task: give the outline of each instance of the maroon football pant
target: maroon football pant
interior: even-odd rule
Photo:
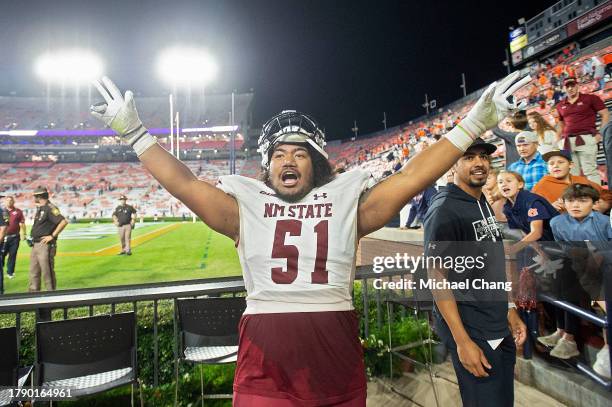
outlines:
[[[354,311],[332,312],[258,314],[244,315],[239,325],[240,338],[237,367],[234,383],[234,405],[239,407],[246,406],[288,407],[299,406],[316,407],[325,406],[360,407],[365,406],[366,394],[366,380],[362,349],[358,336],[358,317]]]

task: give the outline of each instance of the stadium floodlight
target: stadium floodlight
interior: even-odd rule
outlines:
[[[217,65],[209,53],[202,49],[189,47],[175,47],[164,50],[160,54],[157,61],[157,69],[161,78],[173,86],[203,86],[210,82],[215,76],[217,72]]]
[[[44,53],[39,57],[35,64],[35,73],[42,79],[48,82],[56,82],[63,85],[77,85],[88,84],[94,79],[101,77],[103,73],[103,64],[100,57],[88,50],[76,49],[68,49]]]

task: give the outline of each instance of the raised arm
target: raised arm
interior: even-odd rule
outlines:
[[[239,219],[238,204],[234,198],[217,188],[204,181],[198,180],[194,174],[181,162],[159,145],[154,137],[150,135],[140,120],[134,104],[133,94],[130,90],[125,93],[125,99],[111,80],[105,77],[100,81],[94,81],[95,85],[105,102],[91,107],[91,113],[121,136],[122,140],[130,144],[145,167],[162,186],[199,216],[204,222],[214,230],[231,238],[237,240],[239,233]]]
[[[450,169],[455,162],[459,159],[474,140],[487,130],[494,127],[511,112],[522,109],[526,102],[517,105],[512,98],[513,93],[530,81],[529,75],[515,83],[519,77],[519,72],[514,72],[499,82],[495,82],[489,86],[465,118],[438,142],[415,156],[399,171],[364,193],[360,201],[358,216],[358,230],[360,237],[372,232],[384,226],[389,220],[393,218],[410,199],[435,181]]]
[[[201,218],[204,222],[214,230],[231,238],[236,241],[239,234],[239,214],[237,201],[228,194],[204,181],[198,180],[194,174],[181,162],[158,144],[155,144],[144,152],[139,158],[145,167],[160,183],[166,190],[182,202]]]

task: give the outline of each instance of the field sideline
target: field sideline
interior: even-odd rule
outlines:
[[[58,245],[58,254],[55,259],[58,290],[65,289],[83,288],[208,278],[241,274],[240,266],[234,244],[231,240],[213,231],[201,222],[194,223],[186,222],[166,223],[138,224],[132,235],[132,256],[117,256],[120,249],[118,236],[113,224],[71,224],[61,233]],[[28,292],[29,259],[30,249],[25,242],[21,242],[17,262],[15,279],[8,280],[5,269],[4,283],[5,293]]]

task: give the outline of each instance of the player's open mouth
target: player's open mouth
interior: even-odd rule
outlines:
[[[299,178],[299,174],[295,171],[291,170],[288,170],[281,173],[281,179],[283,186],[287,187],[291,187],[295,186],[298,182]]]
[[[510,193],[511,189],[509,188],[502,188],[501,191],[504,196],[510,195]]]
[[[475,170],[471,172],[473,176],[474,175],[481,176],[485,175],[485,171],[483,170]]]

